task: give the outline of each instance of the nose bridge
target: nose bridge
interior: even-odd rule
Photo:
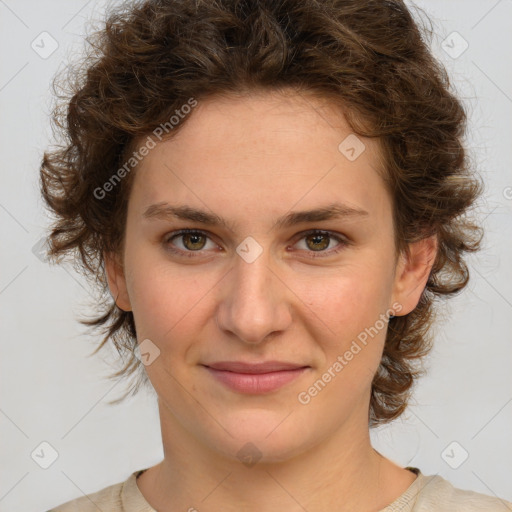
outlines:
[[[290,321],[289,306],[286,301],[285,285],[275,276],[270,255],[268,250],[258,250],[259,254],[254,253],[258,248],[249,240],[246,244],[242,243],[237,249],[237,255],[233,263],[234,267],[227,277],[230,281],[226,294],[222,296],[217,314],[218,327],[225,331],[231,331],[241,340],[247,343],[258,343],[264,340],[269,334],[286,329]]]

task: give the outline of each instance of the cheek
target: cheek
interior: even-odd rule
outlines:
[[[337,272],[330,271],[322,276],[309,276],[296,282],[294,289],[303,303],[302,307],[310,310],[313,314],[314,321],[324,329],[327,335],[325,339],[326,344],[339,347],[341,340],[346,341],[355,337],[366,328],[372,326],[387,309],[388,298],[387,293],[389,285],[384,270],[376,265],[359,264],[346,266]]]
[[[139,337],[162,338],[162,342],[175,337],[177,332],[185,326],[190,325],[204,307],[206,295],[215,283],[215,279],[206,277],[203,279],[172,266],[165,262],[153,262],[146,264],[139,259],[133,267],[127,285]]]
[[[387,320],[380,318],[387,310],[383,288],[385,284],[378,272],[373,273],[360,268],[353,267],[347,274],[339,275],[337,279],[326,280],[323,290],[316,288],[314,293],[310,290],[308,302],[318,318],[315,322],[315,341],[323,352],[315,381],[319,378],[325,382],[329,382],[329,389],[317,403],[320,404],[322,400],[333,403],[335,408],[341,407],[340,403],[345,403],[345,407],[355,407],[362,394],[367,392],[381,360],[387,329]]]

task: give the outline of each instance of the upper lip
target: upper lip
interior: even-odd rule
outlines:
[[[222,361],[203,365],[216,370],[230,371],[237,373],[258,374],[303,368],[307,367],[307,365],[277,361],[267,361],[259,363],[248,363],[240,361]]]

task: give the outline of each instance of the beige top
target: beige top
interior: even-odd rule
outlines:
[[[437,475],[425,476],[418,468],[406,467],[418,475],[416,479],[405,492],[389,505],[378,512],[503,512],[512,511],[512,503],[498,498],[466,490],[454,488],[448,481]],[[137,486],[136,479],[145,469],[133,472],[126,481],[108,487],[95,493],[87,495],[65,503],[47,512],[104,512],[157,512],[147,502]]]

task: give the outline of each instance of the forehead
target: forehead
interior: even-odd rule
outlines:
[[[198,104],[173,137],[158,143],[143,159],[137,168],[132,193],[139,214],[150,204],[168,201],[204,207],[214,205],[225,211],[236,208],[259,215],[262,209],[281,212],[300,202],[301,209],[317,206],[320,200],[323,204],[341,202],[350,206],[377,211],[390,205],[380,173],[382,165],[378,141],[354,135],[340,107],[326,100],[300,94],[261,94],[211,98]]]

